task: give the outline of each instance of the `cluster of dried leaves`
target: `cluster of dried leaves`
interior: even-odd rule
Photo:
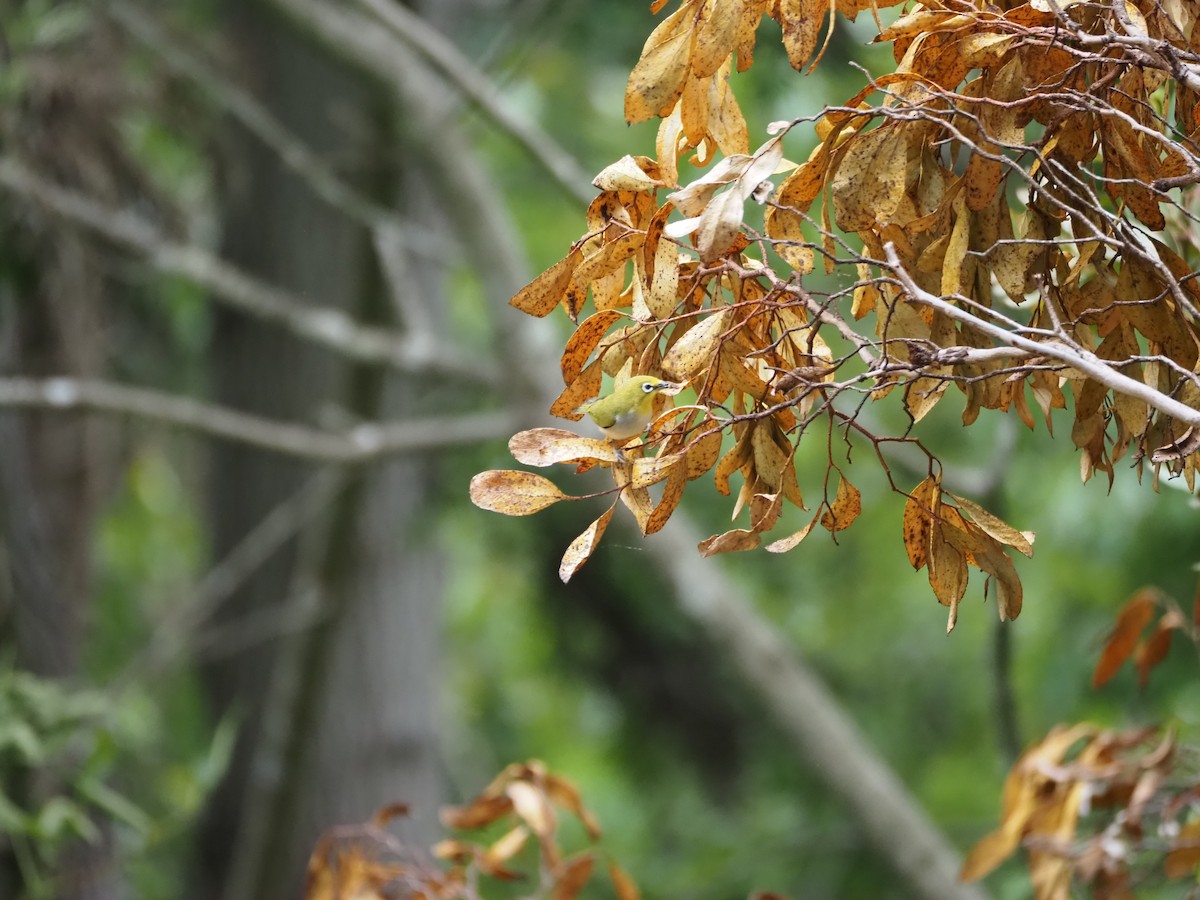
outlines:
[[[485,844],[463,839],[447,839],[433,847],[433,856],[449,864],[440,868],[424,853],[396,839],[387,830],[388,821],[407,812],[403,805],[382,809],[368,824],[331,829],[319,840],[309,860],[306,900],[475,900],[482,896],[481,880],[521,882],[527,897],[551,900],[574,900],[592,881],[598,857],[594,847],[566,856],[561,847],[560,809],[581,823],[592,846],[600,837],[600,827],[571,782],[548,771],[542,763],[533,761],[508,766],[481,794],[465,806],[444,808],[441,816],[444,826],[460,831],[500,833]],[[640,895],[634,881],[611,860],[606,864],[608,879],[617,900],[638,900]]]
[[[862,423],[862,408],[896,391],[915,425],[955,387],[964,396],[963,423],[973,424],[982,409],[1012,411],[1033,429],[1035,406],[1051,430],[1053,410],[1068,410],[1085,480],[1129,453],[1194,485],[1200,436],[1178,412],[1200,408],[1200,287],[1187,245],[1200,230],[1185,201],[1200,178],[1200,35],[1195,4],[1186,1],[934,0],[905,9],[876,39],[893,45],[895,69],[815,119],[816,147],[800,166],[785,159],[783,139],[811,118],[773,124],[769,140],[752,153],[730,74],[750,67],[761,18],[777,19],[791,63],[798,69],[814,58],[830,6],[847,17],[896,3],[850,0],[684,0],[652,33],[628,82],[625,116],[632,122],[661,117],[655,158],[628,155],[599,174],[585,232],[564,257],[512,298],[513,306],[539,317],[561,307],[578,325],[560,360],[565,387],[550,412],[568,419],[611,378],[647,373],[689,383],[696,400],[662,416],[627,455],[560,429],[538,429],[514,437],[513,452],[523,463],[610,467],[616,492],[647,535],[663,527],[689,483],[711,470],[717,491],[736,495],[734,518],[748,509],[749,523],[702,542],[705,555],[759,547],[787,505],[808,511],[808,524],[766,545],[772,552],[793,549],[819,524],[832,533],[852,525],[862,501],[847,472],[852,442],[868,441],[892,488],[908,497],[902,537],[913,566],[927,565],[935,594],[954,614],[972,565],[994,583],[1002,618],[1019,613],[1022,589],[1008,551],[1030,552],[1030,537],[960,497],[944,503],[938,460],[908,434],[878,435]],[[478,505],[507,514],[524,515],[570,496],[533,472],[499,471],[476,476],[471,495]],[[821,426],[829,463],[813,508],[807,505],[793,465],[799,440]],[[886,452],[895,441],[913,443],[929,458],[929,476],[908,491],[896,485]],[[611,507],[571,544],[561,566],[564,581],[589,557],[614,512]],[[849,275],[824,293],[803,282],[819,265],[827,275]],[[697,179],[681,185],[680,162],[690,154],[693,165],[714,165]],[[754,202],[767,206],[761,232],[745,222]]]
[[[1005,783],[1000,827],[976,844],[963,865],[963,880],[981,879],[1023,846],[1037,900],[1069,900],[1072,885],[1089,885],[1094,897],[1121,900],[1134,897],[1138,883],[1159,880],[1195,879],[1200,873],[1200,773],[1193,750],[1178,745],[1175,736],[1152,728],[1120,733],[1085,724],[1056,726],[1042,741],[1027,750],[1013,766]],[[1194,601],[1190,621],[1175,601],[1156,589],[1148,588],[1136,592],[1121,610],[1092,676],[1095,688],[1109,681],[1130,657],[1134,661],[1140,686],[1146,687],[1152,669],[1165,659],[1173,634],[1182,634],[1200,650],[1200,592]],[[1158,617],[1147,637],[1142,633]]]

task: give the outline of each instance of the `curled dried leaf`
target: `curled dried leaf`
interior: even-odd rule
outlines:
[[[761,537],[759,533],[752,530],[742,529],[733,529],[722,534],[713,536],[700,542],[699,547],[701,555],[707,557],[716,555],[721,553],[743,551],[757,548],[761,542]]]
[[[564,553],[558,570],[560,579],[566,584],[593,554],[611,519],[616,506],[610,507],[583,532],[573,540]]]

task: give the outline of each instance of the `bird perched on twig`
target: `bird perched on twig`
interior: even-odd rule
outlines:
[[[641,434],[651,422],[654,397],[660,393],[667,395],[677,394],[684,386],[652,376],[640,375],[631,377],[619,385],[608,395],[580,406],[575,412],[587,414],[609,440],[616,442],[625,441]]]

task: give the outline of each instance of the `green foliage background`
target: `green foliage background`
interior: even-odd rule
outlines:
[[[444,761],[452,789],[464,799],[509,761],[537,757],[576,782],[606,828],[606,846],[653,896],[723,899],[765,888],[800,897],[903,896],[814,773],[808,771],[712,649],[681,619],[630,532],[610,539],[569,587],[556,579],[558,556],[590,517],[570,505],[527,520],[502,519],[470,506],[465,488],[472,472],[512,465],[503,445],[461,453],[443,463],[436,533],[456,573],[445,600]],[[856,481],[869,501],[860,520],[834,542],[819,533],[782,558],[759,552],[693,562],[698,567],[727,567],[737,586],[821,672],[863,730],[957,844],[965,848],[995,825],[1007,764],[997,729],[993,656],[995,610],[974,581],[957,630],[949,638],[923,573],[912,573],[899,540],[902,503],[858,447]],[[1168,487],[1156,493],[1124,471],[1110,493],[1100,479],[1081,486],[1070,444],[986,413],[978,426],[963,430],[950,400],[921,424],[919,434],[950,466],[1003,466],[999,501],[1009,522],[1038,532],[1036,557],[1018,563],[1027,592],[1024,612],[1008,629],[1015,649],[1012,672],[1022,738],[1033,741],[1058,721],[1173,722],[1192,740],[1200,730],[1200,692],[1188,654],[1176,652],[1142,693],[1128,670],[1100,693],[1089,689],[1090,668],[1116,609],[1139,585],[1157,584],[1186,604],[1195,589],[1195,501]],[[167,896],[185,868],[191,826],[227,755],[232,724],[206,721],[193,672],[143,661],[153,678],[128,679],[129,667],[160,635],[150,625],[203,574],[207,550],[200,521],[205,477],[193,444],[135,426],[123,484],[110,502],[95,548],[101,586],[93,622],[89,674],[96,686],[74,698],[45,698],[31,721],[43,739],[56,728],[47,716],[79,702],[102,700],[81,751],[128,808],[119,825],[122,846],[144,896]],[[500,6],[454,37],[505,85],[505,99],[542,124],[593,172],[628,152],[653,152],[654,127],[628,128],[621,120],[623,82],[654,22],[642,2],[520,5],[516,19]],[[870,30],[841,24],[830,54],[812,77],[793,73],[767,24],[753,72],[734,77],[753,135],[764,136],[767,121],[813,114],[853,94],[862,81],[848,55],[878,74],[889,62],[865,43]],[[129,289],[145,298],[145,332],[128,335],[122,366],[180,389],[194,388],[210,325],[202,299],[189,287],[153,277]],[[537,270],[560,258],[582,228],[582,211],[561,196],[515,147],[475,115],[473,129]],[[148,167],[201,208],[212,201],[213,176],[203,153],[167,123],[141,117],[121,127]],[[465,258],[454,272],[454,321],[463,340],[485,348],[489,337],[478,279]],[[14,712],[0,737],[0,767],[48,764],[54,746],[12,737],[22,720]],[[44,39],[69,5],[31,5],[8,39]],[[730,503],[710,489],[689,491],[689,510],[716,532],[727,518]],[[998,897],[1027,896],[1023,874],[1011,864],[993,879]],[[801,486],[814,490],[825,454],[816,444],[802,464]],[[1012,454],[997,462],[991,449],[1009,428],[1018,432]],[[7,829],[31,825],[0,808]],[[897,469],[900,483],[915,484],[922,475]],[[790,146],[789,157],[803,159],[809,147]]]

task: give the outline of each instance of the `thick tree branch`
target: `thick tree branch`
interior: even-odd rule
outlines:
[[[361,464],[399,454],[426,451],[506,437],[518,426],[516,416],[506,411],[461,414],[415,419],[384,424],[364,423],[341,434],[260,417],[186,397],[147,389],[100,381],[61,377],[44,379],[0,378],[0,407],[52,410],[90,410],[135,417],[257,447],[263,450],[326,463]]]
[[[901,264],[893,244],[889,242],[884,248],[888,266],[911,300],[931,307],[1004,345],[1069,366],[1113,391],[1139,399],[1152,408],[1191,426],[1200,426],[1200,412],[1154,389],[1143,382],[1123,374],[1095,354],[1081,347],[1074,346],[1063,337],[1037,341],[987,321],[960,307],[919,287]]]
[[[186,279],[208,289],[216,300],[256,318],[279,325],[292,333],[358,361],[389,366],[399,371],[426,373],[488,383],[498,380],[497,371],[487,363],[455,359],[444,347],[433,346],[424,336],[403,334],[361,325],[337,309],[312,306],[273,285],[261,282],[199,247],[170,240],[155,227],[130,211],[110,209],[79,193],[51,183],[12,157],[0,157],[0,188],[40,206],[49,212],[139,255],[159,271]]]

